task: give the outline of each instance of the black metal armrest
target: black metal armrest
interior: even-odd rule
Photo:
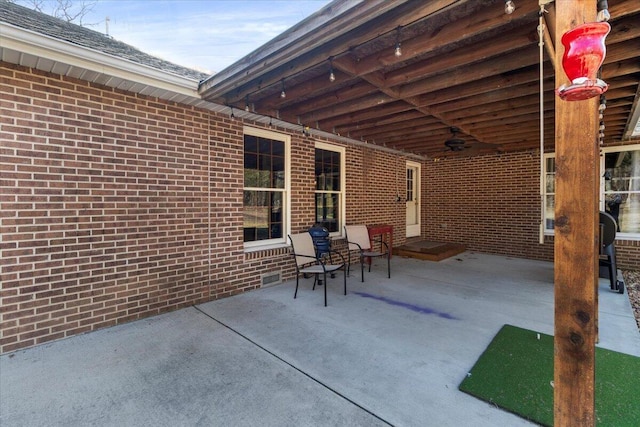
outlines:
[[[389,249],[388,245],[384,240],[380,239],[373,239],[372,242],[376,243],[380,243],[382,246],[383,244],[386,249],[386,252],[389,253]]]
[[[355,242],[351,242],[347,240],[347,249],[349,244],[353,244],[357,246],[359,251],[362,252],[363,250],[361,246],[360,244],[359,246],[359,244]],[[352,249],[350,250],[354,250],[356,249]]]

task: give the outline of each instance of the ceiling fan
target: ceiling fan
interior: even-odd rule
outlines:
[[[470,147],[466,145],[465,140],[461,139],[457,135],[460,131],[460,129],[456,127],[450,127],[450,131],[453,135],[443,143],[451,151],[461,151],[465,149]]]

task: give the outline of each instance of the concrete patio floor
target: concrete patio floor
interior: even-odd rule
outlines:
[[[440,262],[393,257],[391,280],[379,260],[361,284],[358,269],[348,279],[348,296],[341,295],[342,277],[329,281],[328,308],[323,306],[322,289],[311,291],[312,279],[302,281],[297,300],[293,300],[293,281],[217,301],[0,356],[0,426],[368,426],[516,426],[533,424],[459,391],[457,387],[503,324],[510,324],[549,334],[553,332],[553,265],[549,263],[467,252]],[[600,347],[640,356],[640,337],[627,296],[611,292],[606,279],[600,279]]]

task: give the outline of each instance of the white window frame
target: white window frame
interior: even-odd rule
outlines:
[[[603,211],[605,210],[605,180],[603,176],[605,171],[605,154],[614,152],[635,151],[640,150],[640,144],[634,144],[632,145],[605,147],[601,148],[601,153],[599,165],[599,175],[600,179],[599,188],[599,209]],[[547,188],[546,184],[547,168],[547,158],[556,158],[555,153],[545,153],[544,171],[545,177],[544,195],[543,199],[545,216],[544,221],[545,226],[544,231],[545,235],[554,235],[554,230],[546,227],[547,218],[546,213]],[[640,240],[640,233],[632,233],[618,232],[616,235],[616,239],[625,240]]]
[[[286,134],[279,133],[259,128],[243,126],[243,152],[244,154],[244,135],[266,138],[283,142],[285,146],[285,185],[283,191],[283,238],[244,242],[244,248],[246,252],[255,251],[288,246],[288,236],[291,232],[291,136]],[[244,187],[244,156],[243,154],[243,192],[249,190],[264,191],[264,188]]]
[[[346,149],[344,146],[334,145],[322,142],[315,142],[315,149],[319,149],[336,152],[340,154],[340,175],[341,179],[340,183],[339,198],[340,207],[339,212],[338,231],[330,233],[330,237],[337,238],[344,237],[344,227],[346,224],[346,176]],[[332,192],[316,190],[316,186],[314,186],[314,201],[315,199],[315,194],[320,193],[334,193]],[[314,152],[314,176],[315,174],[315,150]],[[314,209],[314,221],[316,214]]]

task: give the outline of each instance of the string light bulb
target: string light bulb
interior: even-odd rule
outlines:
[[[606,97],[603,95],[601,95],[600,98],[600,104],[598,109],[602,114],[606,109]]]
[[[235,120],[235,116],[233,107],[230,107],[230,112],[231,110],[230,117],[233,120]]]
[[[400,40],[400,31],[401,27],[399,26],[397,27],[396,42],[395,46],[394,55],[397,57],[401,57],[402,55],[401,45]]]
[[[245,111],[248,112],[250,111],[249,101],[249,97],[250,96],[246,95],[245,100]]]
[[[286,94],[285,87],[284,79],[283,78],[281,82],[282,84],[282,89],[280,95],[281,98],[286,98]]]
[[[598,107],[599,117],[600,122],[599,123],[599,144],[602,145],[604,144],[605,133],[604,112],[606,109],[606,99],[605,95],[600,95],[600,100],[599,98],[600,103]]]
[[[511,0],[506,0],[504,8],[505,14],[511,15],[515,10],[516,8],[515,3]]]
[[[333,83],[336,79],[333,68],[332,62],[332,58],[329,58],[330,66],[330,68],[329,81]]]

